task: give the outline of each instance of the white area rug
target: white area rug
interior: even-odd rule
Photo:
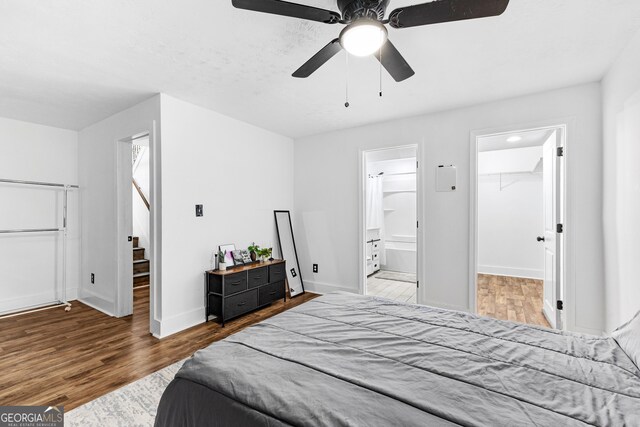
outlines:
[[[65,426],[143,427],[153,426],[158,405],[163,392],[176,373],[185,361],[185,359],[94,400],[66,413],[64,418]]]

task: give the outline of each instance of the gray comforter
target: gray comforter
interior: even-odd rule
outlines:
[[[218,425],[382,426],[471,425],[506,426],[568,426],[585,424],[603,426],[640,426],[640,371],[612,339],[562,332],[485,318],[463,313],[343,293],[323,296],[260,323],[196,353],[177,374],[162,397],[155,426]]]

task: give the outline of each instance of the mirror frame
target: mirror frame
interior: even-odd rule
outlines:
[[[284,259],[284,255],[282,251],[282,247],[280,233],[280,229],[278,225],[278,213],[286,213],[289,221],[289,227],[291,232],[293,248],[295,257],[295,261],[302,289],[301,291],[292,297],[289,287],[289,292],[290,298],[304,294],[305,290],[304,283],[299,263],[292,224],[291,218],[291,214],[289,210],[274,210],[274,218],[278,240],[278,247],[280,252],[280,256]],[[287,286],[289,280],[287,275]]]

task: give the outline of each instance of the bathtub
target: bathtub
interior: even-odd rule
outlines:
[[[384,270],[409,273],[416,273],[417,252],[416,250],[416,242],[396,241],[388,240],[384,242],[385,260],[385,264],[382,264],[382,269]]]

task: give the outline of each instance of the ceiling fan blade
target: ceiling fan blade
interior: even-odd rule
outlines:
[[[339,22],[341,18],[338,13],[314,7],[277,0],[232,0],[233,6],[237,8],[285,16],[293,17],[331,24]]]
[[[343,49],[338,39],[334,39],[317,53],[297,70],[293,73],[292,77],[303,78],[308,77],[335,55]]]
[[[415,72],[391,42],[388,39],[381,49],[381,52],[376,52],[375,56],[394,79],[396,82],[400,82],[414,75]]]
[[[395,9],[389,16],[389,25],[395,28],[402,28],[448,22],[462,20],[496,16],[501,15],[506,9],[510,0],[436,0],[431,2]]]

